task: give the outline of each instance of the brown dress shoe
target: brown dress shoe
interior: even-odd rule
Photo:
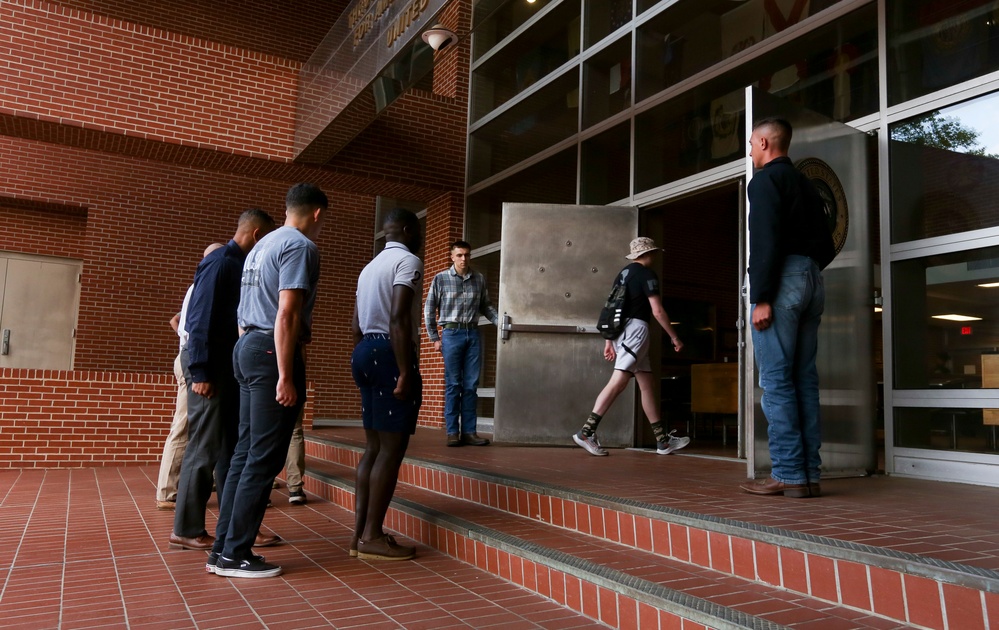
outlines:
[[[214,537],[206,533],[193,538],[184,537],[171,534],[169,540],[169,547],[176,549],[200,550],[203,551],[212,549],[214,541]]]
[[[821,497],[821,492],[820,483],[816,482],[810,482],[808,485],[810,497]]]
[[[359,538],[355,533],[352,538],[350,545],[349,552],[349,557],[358,557],[358,542]]]
[[[772,478],[755,481],[740,485],[740,488],[749,493],[759,495],[781,495],[794,498],[806,498],[810,496],[809,488],[808,484],[787,484],[778,481]]]
[[[256,547],[267,547],[276,545],[284,541],[282,539],[279,535],[269,535],[258,533],[255,538],[253,546]]]
[[[477,446],[484,446],[490,444],[490,440],[485,438],[481,438],[476,432],[463,434],[461,437],[461,441],[463,444]]]
[[[458,447],[462,445],[462,440],[458,434],[448,434],[447,439],[447,447]]]
[[[360,540],[358,542],[358,553],[357,558],[365,560],[376,560],[399,561],[412,559],[415,555],[415,548],[397,544],[392,536],[386,534],[380,538],[372,541],[367,542]]]
[[[176,505],[176,501],[162,501],[156,500],[156,506],[158,510],[175,510]]]

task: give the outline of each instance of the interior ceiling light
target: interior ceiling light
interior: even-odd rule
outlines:
[[[977,286],[984,288],[999,288],[999,282],[992,282],[988,283],[978,284]]]
[[[983,318],[978,317],[962,315],[958,314],[947,314],[943,315],[933,315],[932,318],[945,320],[958,322],[981,321]]]

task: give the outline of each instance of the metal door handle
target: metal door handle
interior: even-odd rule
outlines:
[[[2,349],[0,349],[0,355],[9,355],[10,329],[3,329],[2,336]]]
[[[555,333],[598,333],[598,329],[594,326],[560,325],[546,324],[512,324],[510,315],[504,315],[500,324],[501,340],[509,340],[510,332]]]

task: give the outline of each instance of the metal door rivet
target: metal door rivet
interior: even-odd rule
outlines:
[[[545,268],[543,266],[538,268],[540,273],[544,273],[545,272]]]
[[[566,246],[569,247],[573,246],[572,245],[571,239],[566,241]]]
[[[598,269],[595,267],[591,267],[591,272],[593,273],[597,273]]]
[[[566,298],[570,298],[571,297],[571,293],[567,292],[566,291],[565,296]]]

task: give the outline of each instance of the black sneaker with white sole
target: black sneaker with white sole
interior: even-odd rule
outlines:
[[[210,552],[207,558],[205,569],[207,573],[216,574],[216,566],[221,555],[215,552]],[[255,554],[253,557],[261,562],[265,561],[264,556]]]
[[[244,578],[266,578],[279,576],[282,572],[282,567],[265,563],[262,557],[256,556],[246,560],[230,560],[223,557],[219,557],[215,569],[215,574],[223,577]]]
[[[289,500],[288,498],[290,504],[303,504],[307,503],[307,498],[303,490],[299,490],[289,491]]]

